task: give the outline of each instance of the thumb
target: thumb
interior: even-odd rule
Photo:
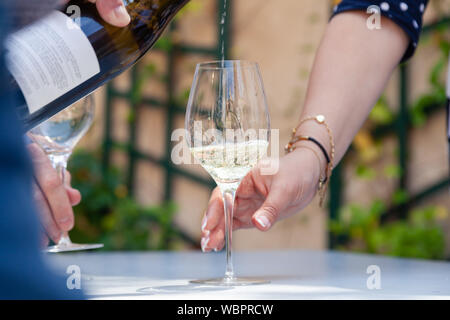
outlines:
[[[96,3],[97,9],[101,17],[107,22],[115,26],[119,27],[123,27],[129,24],[130,20],[130,17],[124,5],[122,0],[88,0],[91,2]]]
[[[73,188],[69,186],[66,186],[66,191],[71,205],[74,206],[78,205],[81,201],[81,194],[78,190]]]
[[[79,204],[81,200],[81,193],[76,189],[71,187],[71,176],[70,172],[66,170],[65,173],[65,186],[68,197],[70,202],[72,206],[75,206]]]
[[[253,214],[252,219],[253,224],[260,230],[265,231],[269,230],[279,217],[280,213],[286,208],[288,201],[287,196],[287,192],[282,192],[283,188],[270,188],[272,189],[266,199],[262,206]]]

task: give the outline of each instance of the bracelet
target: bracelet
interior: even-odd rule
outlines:
[[[321,150],[328,164],[330,163],[330,157],[329,157],[327,152],[321,143],[316,140],[315,138],[308,136],[294,136],[289,142],[285,149],[289,149],[286,151],[290,152],[294,150],[296,148],[293,146],[296,142],[301,141],[310,141],[317,145]]]
[[[327,173],[330,160],[330,159],[325,149],[320,142],[313,138],[308,136],[295,136],[292,140],[291,139],[285,149],[288,152],[286,153],[291,152],[297,148],[293,145],[299,141],[310,141],[317,145],[320,149],[324,155],[327,161],[327,164],[325,177],[321,177],[319,181],[319,189],[328,179]],[[320,158],[318,158],[319,160],[320,162]],[[318,157],[317,153],[316,156]]]
[[[323,205],[330,177],[332,172],[335,152],[335,146],[332,132],[330,128],[325,120],[325,116],[321,115],[316,115],[318,116],[308,117],[301,120],[297,127],[292,130],[292,137],[288,144],[285,147],[286,153],[292,152],[296,148],[294,144],[299,141],[310,141],[317,145],[320,149],[324,155],[327,162],[327,166],[326,171],[325,178],[320,177],[319,182],[319,187],[318,187],[320,198],[320,206],[323,207]],[[316,139],[312,137],[308,136],[296,136],[297,130],[303,123],[311,120],[315,120],[318,124],[323,125],[326,127],[329,137],[331,152],[330,157],[326,150],[320,142]]]
[[[319,154],[313,148],[303,145],[298,147],[300,148],[307,149],[314,153],[320,165],[320,158]],[[319,179],[318,189],[321,189],[328,179],[327,175],[325,173],[325,176],[320,176]],[[320,166],[320,172],[322,172],[322,167]],[[298,148],[294,147],[294,149],[292,149],[292,151]],[[309,141],[311,141],[310,139]]]

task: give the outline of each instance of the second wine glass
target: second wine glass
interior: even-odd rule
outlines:
[[[236,192],[242,180],[266,153],[269,142],[270,121],[263,84],[258,65],[252,62],[242,61],[218,61],[198,64],[195,73],[187,109],[185,124],[188,144],[194,157],[213,178],[221,190],[224,206],[225,226],[226,269],[224,278],[191,281],[199,284],[222,285],[232,286],[267,283],[267,279],[239,278],[235,276],[232,259],[232,236],[233,210]]]
[[[29,131],[28,134],[32,141],[39,145],[46,153],[61,179],[63,184],[65,183],[65,171],[67,166],[67,162],[75,146],[84,135],[92,124],[95,106],[93,96],[91,95],[75,103],[49,119]],[[73,251],[94,249],[103,247],[103,244],[82,244],[72,243],[67,232],[62,232],[60,239],[56,245],[47,247],[45,251],[54,253],[59,252]]]

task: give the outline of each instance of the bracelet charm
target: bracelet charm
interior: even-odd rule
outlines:
[[[327,189],[330,177],[332,172],[334,159],[335,150],[335,146],[333,136],[330,128],[326,122],[324,115],[319,114],[313,117],[308,117],[301,120],[298,126],[292,130],[292,135],[291,139],[285,147],[286,154],[295,150],[297,148],[293,145],[299,141],[309,141],[317,145],[322,152],[327,162],[325,177],[320,177],[318,184],[318,189],[320,197],[320,205],[322,208]],[[329,156],[324,146],[316,139],[310,136],[302,135],[297,135],[297,130],[305,121],[315,120],[318,124],[326,126],[327,131],[329,136],[331,151]]]

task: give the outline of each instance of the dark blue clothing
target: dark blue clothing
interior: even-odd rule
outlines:
[[[334,15],[347,11],[354,10],[359,10],[367,12],[367,10],[370,6],[374,5],[378,6],[382,15],[387,17],[400,26],[409,37],[410,41],[409,45],[402,60],[405,61],[413,55],[418,43],[421,29],[422,27],[422,20],[423,14],[428,3],[428,0],[412,0],[408,1],[390,0],[342,0],[334,9]]]
[[[55,274],[46,266],[39,247],[39,223],[33,203],[31,190],[32,168],[25,149],[20,122],[14,110],[17,103],[9,90],[11,87],[9,78],[5,66],[3,43],[8,33],[11,29],[10,8],[5,8],[10,5],[9,1],[0,1],[0,299],[53,299],[82,298],[80,291],[67,289],[66,278],[62,275]]]

